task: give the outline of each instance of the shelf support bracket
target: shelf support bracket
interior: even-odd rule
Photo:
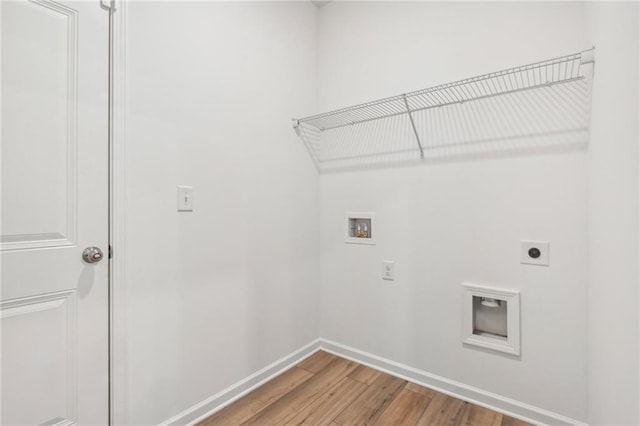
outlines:
[[[407,99],[406,94],[402,95],[404,101],[408,116],[409,116],[410,121],[418,146],[420,150],[420,155],[421,159],[424,159],[424,153],[418,133],[410,110]]]
[[[298,137],[302,137],[301,132],[299,126],[300,125],[299,120],[295,119],[292,119],[293,123],[293,127]]]

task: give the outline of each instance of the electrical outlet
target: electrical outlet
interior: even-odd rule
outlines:
[[[395,279],[395,264],[393,261],[389,261],[383,260],[382,265],[382,279],[392,281]]]
[[[521,264],[526,264],[548,266],[549,264],[549,241],[539,241],[521,240]]]
[[[177,211],[193,211],[193,186],[178,186]]]

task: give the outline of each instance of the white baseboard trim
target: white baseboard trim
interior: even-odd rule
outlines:
[[[400,378],[454,397],[510,416],[537,425],[564,425],[587,426],[586,423],[496,394],[420,370],[335,342],[325,339],[320,339],[320,348],[325,351],[341,357],[349,359]]]
[[[162,423],[161,426],[193,425],[218,411],[297,364],[320,349],[338,356],[342,357],[451,396],[510,416],[537,425],[562,425],[587,426],[586,423],[515,400],[439,376],[335,342],[320,338],[269,365],[201,402],[196,404]]]
[[[278,360],[201,402],[196,404],[162,423],[161,426],[193,425],[218,411],[279,375],[319,350],[320,350],[320,339],[317,339],[312,342]]]

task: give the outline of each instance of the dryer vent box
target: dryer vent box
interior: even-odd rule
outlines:
[[[471,284],[463,284],[463,332],[462,339],[464,344],[476,346],[520,356],[520,296],[518,291],[480,286]]]

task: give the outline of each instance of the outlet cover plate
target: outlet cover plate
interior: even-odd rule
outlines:
[[[193,187],[191,186],[179,185],[177,195],[177,209],[179,212],[188,211],[193,211]]]
[[[394,281],[395,279],[395,265],[394,261],[390,261],[384,260],[382,262],[382,278],[383,280]]]
[[[537,265],[542,266],[549,266],[549,241],[523,240],[521,242],[521,264]],[[540,254],[538,258],[532,257],[529,253],[531,249],[538,249]]]

